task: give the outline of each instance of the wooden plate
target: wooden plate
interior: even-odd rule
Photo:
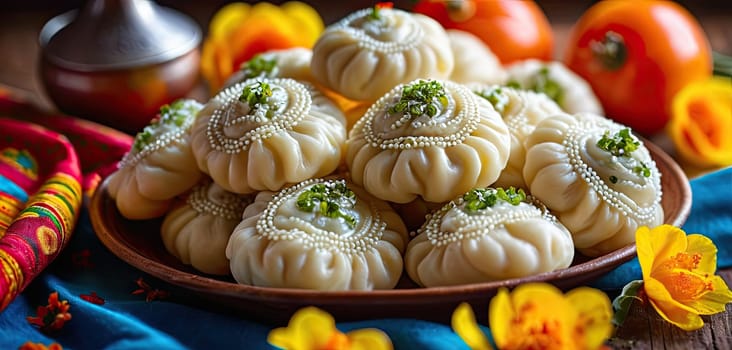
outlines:
[[[293,313],[301,307],[313,305],[328,311],[339,321],[358,320],[380,318],[413,318],[447,323],[455,307],[461,302],[469,302],[475,310],[487,310],[489,301],[500,287],[511,287],[528,282],[549,282],[563,289],[569,289],[587,283],[623,263],[632,259],[636,253],[634,244],[593,259],[578,256],[569,268],[527,277],[493,282],[444,287],[419,288],[404,275],[397,288],[393,290],[326,292],[308,290],[258,287],[238,284],[232,278],[205,275],[181,263],[165,250],[160,237],[159,230],[162,219],[139,221],[125,220],[119,213],[103,184],[92,198],[90,209],[91,221],[98,237],[110,251],[131,265],[154,276],[177,286],[192,296],[189,300],[200,306],[221,310],[228,310],[264,322],[281,325],[287,322]],[[691,191],[687,177],[675,161],[654,144],[645,142],[661,173],[663,195],[662,203],[665,213],[665,223],[681,226],[688,216],[691,205]],[[486,312],[477,311],[476,315],[481,321],[485,321]]]

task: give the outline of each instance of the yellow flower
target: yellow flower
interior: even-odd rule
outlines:
[[[642,270],[645,293],[651,304],[664,319],[685,330],[694,330],[703,327],[703,321],[699,315],[709,315],[725,311],[725,304],[732,302],[732,293],[722,278],[715,275],[717,248],[709,238],[698,234],[687,235],[679,228],[669,225],[660,225],[651,230],[645,226],[638,229],[636,233],[636,243],[639,262]]]
[[[492,350],[493,348],[490,344],[486,336],[478,326],[472,309],[468,303],[461,303],[455,310],[453,313],[451,323],[453,329],[468,346],[471,350]]]
[[[241,2],[228,4],[215,13],[209,25],[209,32],[203,44],[201,59],[201,71],[212,92],[216,92],[224,83],[226,79],[238,69],[240,65],[259,53],[271,50],[299,47],[311,48],[325,27],[322,19],[317,11],[309,5],[298,1],[290,1],[278,6],[265,2],[259,2],[253,5]]]
[[[672,103],[672,117],[667,128],[667,132],[673,141],[679,155],[688,163],[702,167],[727,166],[732,164],[732,79],[716,76],[707,80],[691,83],[680,90],[675,96]]]
[[[611,323],[612,313],[612,306],[606,294],[596,289],[585,287],[580,287],[570,291],[565,295],[554,286],[544,283],[529,283],[518,286],[510,295],[506,288],[500,289],[497,295],[491,300],[489,310],[489,322],[496,346],[501,350],[516,349],[599,349],[614,330]],[[452,320],[453,328],[471,349],[491,349],[489,342],[477,326],[471,308],[466,304],[462,304],[456,309]]]
[[[267,339],[270,344],[284,349],[295,350],[372,350],[393,349],[391,341],[387,335],[380,330],[371,328],[355,330],[344,334],[336,328],[335,321],[331,315],[315,307],[307,307],[297,311],[292,317],[287,327],[274,329],[269,334]]]

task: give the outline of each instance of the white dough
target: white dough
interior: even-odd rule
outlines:
[[[557,96],[551,96],[565,112],[572,114],[583,112],[593,113],[602,115],[604,112],[599,100],[588,83],[581,77],[573,72],[562,63],[558,61],[545,62],[535,59],[528,59],[513,63],[506,67],[508,75],[508,81],[518,83],[522,89],[544,92],[539,86],[548,81],[550,85],[554,82],[558,88],[556,92]]]
[[[418,234],[409,244],[405,256],[405,267],[411,279],[421,286],[430,287],[468,284],[523,277],[569,267],[574,257],[574,246],[569,231],[539,203],[528,199],[516,205],[500,200],[491,206],[473,211],[467,209],[462,197],[449,203],[433,213],[429,220],[423,225]]]
[[[482,40],[473,34],[465,31],[454,29],[446,29],[448,35],[455,62],[454,68],[449,76],[449,80],[460,83],[465,83],[502,84],[506,82],[507,75],[498,58]]]
[[[447,79],[455,66],[449,40],[442,26],[431,17],[396,9],[379,9],[380,19],[371,19],[372,8],[355,12],[326,28],[314,45],[311,69],[313,76],[324,86],[352,100],[372,102],[400,83],[405,83],[418,78]]]
[[[229,78],[224,85],[225,88],[252,78],[289,78],[313,83],[315,81],[310,70],[310,65],[312,57],[312,53],[311,49],[302,47],[294,47],[292,48],[266,51],[253,57],[253,59],[243,63],[238,71],[233,74]],[[256,56],[266,61],[272,61],[274,64],[271,71],[263,72],[256,72],[247,68],[247,64],[251,62]]]
[[[636,229],[641,226],[655,227],[663,222],[664,215],[661,203],[662,190],[659,171],[643,141],[633,137],[641,145],[628,156],[616,156],[598,147],[597,143],[607,131],[611,136],[627,127],[595,114],[580,113],[575,115],[558,115],[543,119],[524,143],[527,151],[523,174],[530,192],[544,203],[572,233],[575,244],[579,251],[588,256],[600,256],[634,242]],[[642,165],[647,166],[650,172],[648,177],[633,169]]]
[[[262,78],[248,80],[225,89],[207,103],[193,127],[191,134],[193,152],[199,168],[213,179],[219,185],[228,191],[244,194],[265,190],[276,191],[288,184],[298,183],[304,180],[327,175],[336,169],[341,162],[346,135],[345,119],[342,113],[333,103],[310,84],[284,78]],[[245,89],[257,87],[260,83],[269,84],[272,93],[266,105],[257,104],[253,107],[239,99]]]
[[[267,287],[325,290],[359,290],[390,289],[395,287],[403,271],[403,255],[408,239],[406,229],[400,217],[384,202],[372,197],[362,189],[339,179],[315,179],[306,181],[276,193],[266,191],[258,194],[254,202],[245,209],[242,220],[231,235],[226,251],[232,274],[239,283]],[[353,227],[339,217],[330,217],[318,212],[302,210],[298,205],[298,197],[303,193],[321,184],[330,188],[339,184],[347,186],[355,196],[352,201],[340,201],[341,209],[354,219]]]
[[[232,193],[226,191],[211,181],[207,180],[193,188],[189,193],[186,199],[169,211],[164,218],[161,228],[161,237],[167,251],[184,263],[206,274],[226,275],[230,273],[228,260],[225,254],[225,249],[234,227],[241,222],[241,218],[245,207],[253,201],[254,196],[245,196]]]
[[[468,84],[472,91],[492,102],[494,106],[498,111],[507,125],[511,135],[511,149],[508,163],[492,187],[513,187],[526,189],[526,185],[523,179],[523,170],[525,155],[524,141],[533,131],[537,123],[551,115],[564,113],[556,103],[544,94],[531,91],[493,85],[481,84]]]
[[[438,113],[431,117],[425,114],[417,116],[402,112],[389,113],[390,108],[400,102],[404,88],[424,81],[419,81],[397,86],[377,101],[356,124],[348,135],[346,161],[353,181],[378,198],[397,203],[407,203],[420,197],[428,202],[439,203],[451,200],[472,188],[488,186],[496,180],[507,163],[510,151],[510,135],[506,124],[490,103],[470,91],[466,86],[448,81],[435,81],[444,86],[446,105],[435,104]]]
[[[161,216],[167,211],[174,198],[192,188],[203,176],[194,159],[189,138],[191,127],[202,105],[194,100],[178,100],[170,105],[162,108],[159,117],[137,134],[132,148],[122,159],[117,170],[106,178],[106,182],[110,197],[114,199],[121,215],[128,219],[149,219]]]

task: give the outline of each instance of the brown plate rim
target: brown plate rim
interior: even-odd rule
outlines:
[[[92,197],[89,207],[91,222],[97,237],[111,252],[129,264],[162,280],[195,291],[209,294],[233,297],[243,300],[295,303],[292,300],[306,300],[311,304],[335,305],[345,303],[383,302],[405,304],[422,304],[427,297],[430,301],[451,300],[458,296],[470,296],[491,294],[501,287],[510,287],[529,282],[553,282],[579,277],[600,269],[608,270],[634,258],[636,254],[635,244],[631,244],[610,253],[558,270],[520,278],[452,286],[364,291],[324,291],[300,289],[260,287],[235,283],[180,270],[149,258],[119,239],[111,231],[119,228],[105,224],[105,206],[114,205],[106,190],[106,182],[103,182]],[[673,216],[664,223],[680,226],[684,223],[691,209],[691,188],[685,173],[677,163],[658,146],[646,140],[645,144],[657,164],[663,164],[662,180],[669,177],[673,178],[679,192],[674,198],[682,199],[675,204]]]

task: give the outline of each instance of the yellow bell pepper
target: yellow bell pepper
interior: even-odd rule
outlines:
[[[201,62],[201,71],[208,84],[212,94],[219,90],[229,76],[239,69],[240,65],[259,53],[271,50],[298,47],[311,48],[324,29],[324,24],[318,12],[309,5],[298,1],[290,1],[277,6],[267,2],[260,2],[252,5],[245,3],[230,3],[217,11],[209,24],[209,30],[203,44]]]

